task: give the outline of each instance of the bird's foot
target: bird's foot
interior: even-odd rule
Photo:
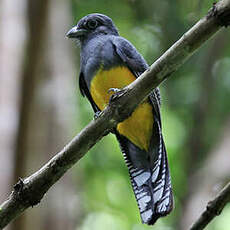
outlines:
[[[111,88],[108,90],[108,93],[112,92],[113,94],[111,96],[109,101],[111,102],[112,101],[124,95],[126,91],[125,89]]]
[[[112,93],[110,92],[114,93],[117,93],[121,91],[121,89],[117,88],[110,88],[108,91],[108,93]]]
[[[94,116],[94,120],[95,120],[101,116],[102,114],[102,112],[100,111],[96,111],[98,112],[95,112]]]

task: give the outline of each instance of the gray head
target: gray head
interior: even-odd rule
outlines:
[[[69,38],[73,38],[79,40],[81,43],[89,38],[90,38],[96,35],[102,34],[107,35],[105,34],[115,35],[119,35],[118,31],[113,22],[108,16],[102,14],[94,13],[95,14],[90,14],[80,19],[76,26],[75,26],[67,32],[66,36]]]

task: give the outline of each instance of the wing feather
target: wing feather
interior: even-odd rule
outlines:
[[[164,216],[171,212],[173,205],[173,200],[170,175],[166,151],[161,129],[160,103],[160,92],[158,87],[150,94],[149,99],[150,104],[152,105],[154,117],[153,129],[149,151],[147,152],[138,148],[125,137],[116,132],[116,135],[121,147],[122,152],[128,168],[134,193],[137,201],[143,223],[154,224],[159,217]],[[128,41],[121,37],[116,37],[113,42],[114,48],[117,54],[125,65],[126,65],[137,78],[148,68],[148,66],[144,59]]]

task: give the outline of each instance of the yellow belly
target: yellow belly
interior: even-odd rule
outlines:
[[[148,151],[148,149],[152,133],[153,122],[153,118],[152,107],[149,102],[145,101],[137,107],[137,108],[128,119],[118,124],[117,128],[118,132],[127,138],[133,143],[141,149]],[[100,69],[91,81],[90,90],[93,99],[97,106],[102,110],[105,108],[109,101],[110,96],[114,93],[108,93],[109,88],[118,88],[120,89],[126,86],[136,79],[135,77],[129,69],[125,67],[117,67],[109,70],[104,70]]]

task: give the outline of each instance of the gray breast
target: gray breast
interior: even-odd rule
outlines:
[[[111,35],[106,36],[104,35],[102,36],[98,36],[88,41],[86,45],[82,47],[81,58],[81,69],[85,77],[85,78],[88,88],[90,88],[90,83],[93,77],[100,67],[106,70],[107,70],[111,68],[122,64],[121,60],[118,55],[117,55],[113,46]]]

